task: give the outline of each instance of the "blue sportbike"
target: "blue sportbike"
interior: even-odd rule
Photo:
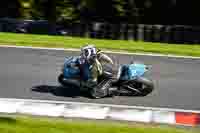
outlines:
[[[62,68],[61,73],[58,77],[58,82],[63,86],[68,86],[66,87],[74,86],[79,87],[81,92],[82,91],[87,91],[94,98],[100,98],[108,96],[120,95],[137,96],[145,96],[149,94],[153,91],[154,87],[153,81],[148,79],[144,76],[146,72],[147,72],[149,68],[148,66],[141,63],[133,63],[120,65],[117,69],[118,70],[113,70],[113,68],[111,65],[107,65],[103,66],[103,74],[99,76],[97,85],[91,88],[83,86],[81,83],[82,80],[80,76],[80,71],[78,67],[74,67],[72,64],[77,61],[78,57],[79,56],[73,56],[71,57],[66,57],[65,60],[64,64]]]

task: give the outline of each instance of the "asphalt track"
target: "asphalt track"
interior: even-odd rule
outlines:
[[[139,61],[152,66],[151,71],[147,73],[147,76],[152,78],[155,83],[155,89],[153,93],[145,97],[134,97],[118,96],[113,98],[95,99],[90,99],[85,95],[79,93],[76,89],[68,91],[64,88],[60,87],[57,81],[57,77],[60,72],[60,68],[63,63],[65,56],[78,55],[78,52],[72,52],[49,50],[26,49],[14,48],[6,48],[0,47],[0,98],[20,98],[31,99],[54,100],[83,102],[112,104],[129,105],[138,106],[159,107],[172,108],[185,109],[200,110],[200,60],[196,59],[186,59],[163,57],[159,57],[136,55],[131,56],[129,55],[122,55],[112,54],[112,57],[118,59],[120,64],[128,63],[132,60]]]

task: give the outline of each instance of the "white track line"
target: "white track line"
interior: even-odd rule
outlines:
[[[150,56],[159,57],[163,57],[178,58],[193,59],[200,59],[200,57],[186,56],[182,56],[167,54],[156,54],[140,53],[135,53],[123,52],[119,52],[106,50],[103,52],[108,53],[116,54],[129,55],[137,55]],[[73,51],[77,52],[81,50],[80,49],[70,48],[53,48],[39,47],[23,46],[6,45],[0,45],[0,47],[13,48],[17,48],[32,49],[36,49],[47,50],[51,50],[66,51]]]
[[[122,108],[137,109],[153,110],[160,111],[165,111],[180,112],[185,112],[200,113],[200,110],[187,110],[183,109],[167,108],[162,108],[152,107],[136,106],[121,105],[107,104],[92,103],[76,102],[61,101],[45,100],[41,100],[29,99],[25,99],[9,98],[0,98],[0,100],[11,101],[27,102],[34,102],[45,103],[43,102],[48,103],[64,104],[80,104],[84,105],[99,106],[106,106],[111,107]]]

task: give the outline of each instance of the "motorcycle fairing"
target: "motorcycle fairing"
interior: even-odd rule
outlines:
[[[72,67],[71,66],[72,63],[77,63],[78,57],[67,57],[66,56],[63,70],[63,74],[65,78],[74,78],[80,75],[80,70],[78,68]]]
[[[77,56],[73,57],[69,57],[65,59],[64,67],[63,71],[64,77],[69,79],[70,78],[75,78],[80,77],[80,69],[77,67],[72,67],[71,64],[78,64],[79,62],[79,57]],[[90,76],[89,64],[85,63],[83,66],[83,75],[82,80],[87,81],[89,79],[90,79],[91,74]]]
[[[122,72],[122,74],[120,78],[122,80],[133,80],[137,78],[138,77],[139,77],[143,76],[146,71],[147,71],[146,66],[147,65],[136,63],[133,64],[123,65],[122,66],[121,72],[122,70],[121,74]]]

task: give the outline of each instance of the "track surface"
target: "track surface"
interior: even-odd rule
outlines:
[[[76,55],[80,54],[77,52],[69,52],[63,51],[45,50],[27,49],[9,48],[0,48],[0,98],[22,98],[50,100],[54,100],[71,101],[82,102],[101,103],[112,104],[129,105],[140,106],[161,107],[172,108],[187,109],[200,110],[200,60],[194,59],[183,59],[162,57],[140,56],[118,55],[114,54],[112,55],[120,61],[120,63],[128,63],[133,59],[137,61],[144,62],[145,64],[152,65],[151,71],[147,75],[153,79],[155,83],[156,88],[153,93],[145,97],[119,97],[99,99],[91,99],[83,95],[76,91],[67,91],[58,85],[57,81],[57,77],[60,71],[60,68],[63,63],[65,56]]]

